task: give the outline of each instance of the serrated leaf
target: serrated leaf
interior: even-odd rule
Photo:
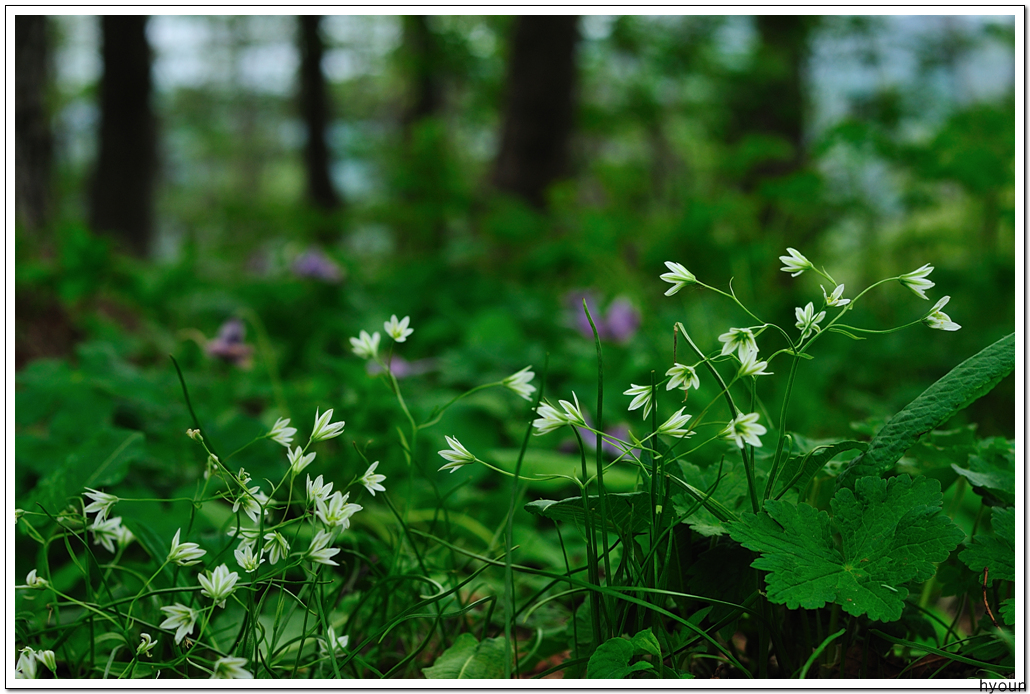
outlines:
[[[621,637],[614,637],[601,644],[590,657],[587,668],[586,677],[592,679],[623,679],[637,671],[652,669],[652,665],[645,661],[639,661],[630,665],[630,661],[633,657],[636,650],[633,643],[629,640]]]
[[[1005,508],[993,507],[991,518],[993,534],[977,534],[966,549],[959,553],[960,560],[981,577],[984,567],[988,567],[988,580],[1015,580],[1015,507]]]
[[[969,454],[965,466],[951,465],[953,470],[967,479],[970,484],[983,496],[991,497],[1006,504],[1013,504],[1015,500],[1015,456],[1014,441],[1008,441],[1002,438],[980,441],[975,453]]]
[[[500,638],[487,639],[481,643],[471,634],[466,632],[460,635],[451,646],[440,655],[433,665],[422,670],[427,679],[492,679],[503,678],[505,670],[504,661],[506,654],[504,640]]]
[[[878,476],[890,470],[919,437],[933,430],[956,413],[987,393],[1014,369],[1014,333],[989,346],[960,364],[928,388],[923,393],[890,419],[871,441],[868,450],[853,461],[838,478],[838,487],[851,487],[859,477]]]
[[[621,534],[638,534],[644,532],[650,527],[652,520],[652,511],[649,492],[634,492],[632,493],[606,493],[606,521],[610,529],[614,529]],[[546,500],[538,500],[526,504],[524,509],[535,515],[557,521],[571,521],[582,528],[585,515],[582,496],[575,496],[560,501]],[[599,510],[599,496],[588,496],[588,506],[593,520],[598,526],[602,520]]]
[[[943,562],[963,538],[963,532],[941,511],[942,497],[938,481],[904,475],[886,480],[868,476],[857,480],[854,491],[840,488],[831,501],[834,518],[806,504],[794,505],[783,501],[767,500],[763,514],[742,513],[740,521],[730,525],[731,538],[762,554],[751,566],[767,571],[768,599],[791,608],[816,609],[834,601],[855,617],[866,613],[873,620],[894,621],[901,617],[908,582],[926,580],[934,574],[934,562]],[[835,548],[832,533],[841,534],[842,550]]]
[[[1016,607],[1014,598],[1008,598],[1002,602],[999,608],[999,612],[1001,615],[1004,623],[1010,626],[1014,626],[1016,617]]]

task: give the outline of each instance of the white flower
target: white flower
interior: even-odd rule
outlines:
[[[136,656],[144,655],[149,658],[152,657],[151,652],[157,643],[149,634],[144,632],[140,634],[141,641],[136,650]]]
[[[189,428],[186,433],[188,437],[195,441],[202,441],[203,439],[202,435],[199,429],[195,429]]]
[[[37,570],[33,569],[26,575],[26,587],[33,589],[37,589],[41,590],[46,588],[49,585],[47,580],[37,575]]]
[[[358,338],[349,338],[354,353],[361,358],[370,359],[376,357],[381,335],[376,331],[371,337],[366,331],[362,330]]]
[[[266,544],[262,551],[269,553],[269,560],[270,564],[275,564],[281,559],[289,555],[290,545],[283,535],[276,531],[265,534],[264,537]]]
[[[332,482],[325,484],[323,482],[323,476],[319,475],[313,482],[308,475],[306,483],[306,492],[309,503],[313,503],[327,499],[332,492],[333,486]]]
[[[648,385],[641,386],[632,384],[628,390],[624,391],[624,395],[635,396],[628,408],[629,412],[644,406],[643,419],[646,419],[652,408],[652,387]]]
[[[326,530],[320,530],[313,539],[310,545],[306,556],[313,562],[326,565],[338,566],[338,563],[332,560],[333,556],[340,552],[339,548],[329,547],[332,543],[332,533]]]
[[[769,375],[773,373],[764,371],[767,365],[767,361],[759,361],[757,353],[749,351],[745,353],[738,371],[738,377]]]
[[[121,523],[121,517],[117,518],[118,523],[114,530],[115,534],[115,540],[118,546],[123,549],[133,542],[135,537],[128,528]]]
[[[338,527],[342,530],[347,530],[350,525],[350,518],[356,513],[362,510],[362,506],[347,502],[349,498],[349,493],[343,494],[337,491],[325,501],[316,501],[316,516],[327,526],[331,528]]]
[[[131,541],[132,537],[131,533],[122,526],[122,521],[121,517],[117,517],[107,519],[101,522],[94,522],[89,528],[93,534],[94,544],[101,545],[110,552],[115,552],[115,543],[121,546],[125,546]]]
[[[694,366],[687,366],[674,362],[674,366],[667,371],[665,375],[671,379],[666,385],[666,391],[673,390],[680,385],[685,391],[692,387],[696,389],[701,385]]]
[[[659,278],[674,285],[670,289],[665,292],[666,296],[674,295],[686,285],[696,283],[696,277],[681,264],[666,260],[665,264],[670,272],[661,275]]]
[[[815,270],[814,266],[808,259],[795,249],[787,247],[788,256],[780,256],[779,258],[784,264],[780,271],[792,273],[791,276],[796,277],[807,270]]]
[[[291,450],[288,447],[288,459],[290,466],[290,470],[291,474],[296,475],[303,471],[314,459],[316,455],[315,451],[304,456],[302,448],[298,446]]]
[[[950,317],[941,310],[950,300],[950,296],[944,296],[937,302],[923,321],[929,328],[947,331],[956,331],[962,327],[950,319]]]
[[[564,400],[559,400],[559,404],[565,412],[563,413],[547,403],[543,403],[535,410],[540,417],[532,422],[537,429],[536,435],[542,435],[550,432],[567,424],[575,426],[586,426],[578,401],[578,397],[573,391],[574,404]]]
[[[181,527],[174,535],[167,561],[176,563],[181,566],[189,566],[199,563],[199,559],[206,554],[206,550],[200,549],[198,544],[190,542],[180,543],[179,540],[181,531]]]
[[[374,496],[376,491],[387,491],[381,484],[387,477],[384,475],[374,473],[379,463],[377,460],[371,464],[364,474],[358,481],[365,487],[368,492]]]
[[[693,435],[694,432],[690,432],[683,427],[693,416],[688,414],[683,414],[683,408],[680,408],[677,412],[658,428],[658,433],[681,438]]]
[[[279,418],[275,423],[267,435],[267,437],[289,449],[292,442],[293,437],[297,432],[297,428],[289,427],[290,419]]]
[[[257,523],[262,512],[262,509],[268,500],[268,497],[261,491],[259,486],[255,486],[240,495],[233,504],[233,513],[237,513],[242,506],[244,512],[253,522]]]
[[[253,674],[243,668],[248,662],[246,658],[232,657],[221,657],[214,663],[212,679],[254,679]]]
[[[390,321],[384,323],[384,329],[388,335],[398,343],[405,342],[408,336],[413,333],[413,329],[408,328],[409,322],[409,317],[405,316],[402,320],[398,321],[397,316],[392,314]]]
[[[928,263],[916,270],[902,275],[898,278],[901,283],[913,291],[916,295],[925,300],[929,300],[924,291],[934,287],[935,283],[925,278],[933,271],[934,267]]]
[[[37,665],[36,652],[30,647],[24,647],[21,651],[15,666],[15,679],[35,679],[37,675]]]
[[[450,450],[442,450],[437,453],[448,462],[437,471],[441,471],[449,469],[452,473],[462,466],[476,461],[476,457],[467,450],[456,438],[449,436],[444,436]]]
[[[721,355],[729,355],[736,349],[739,359],[743,360],[746,352],[758,352],[758,348],[753,332],[748,328],[731,328],[728,332],[720,336],[718,340],[724,343],[721,351]]]
[[[810,301],[803,309],[799,307],[795,309],[796,316],[797,320],[796,327],[801,330],[801,340],[805,339],[813,332],[819,332],[818,324],[825,316],[825,311],[820,311],[817,315],[814,311],[814,305]]]
[[[176,629],[174,640],[176,644],[180,644],[184,637],[192,632],[196,621],[200,614],[199,610],[193,609],[179,603],[176,603],[170,606],[159,608],[168,615],[168,618],[159,625],[162,629]]]
[[[533,425],[537,430],[535,435],[543,435],[555,430],[565,425],[567,422],[565,415],[545,401],[539,405],[536,411],[538,418],[533,421]],[[444,455],[443,450],[439,454]]]
[[[739,414],[732,420],[721,433],[722,437],[733,440],[739,448],[743,448],[745,442],[754,446],[760,447],[761,443],[758,437],[768,432],[765,427],[757,423],[759,418],[758,413]]]
[[[316,419],[310,439],[313,442],[335,438],[341,434],[345,424],[343,421],[330,423],[333,413],[333,409],[330,409],[320,415],[316,408]]]
[[[217,607],[224,608],[226,600],[233,592],[239,577],[238,572],[230,572],[224,563],[212,571],[210,577],[200,573],[198,580],[202,587],[201,594],[211,599]]]
[[[254,546],[252,542],[244,540],[240,544],[234,551],[234,554],[238,564],[246,573],[252,573],[265,561],[263,557],[254,555]]]
[[[535,376],[535,373],[528,366],[502,380],[502,384],[527,401],[531,399],[532,393],[536,391],[535,387],[529,384]]]
[[[97,513],[93,523],[102,523],[107,517],[113,505],[119,501],[119,497],[109,494],[88,488],[88,492],[83,495],[93,501],[83,509],[85,513]]]
[[[827,307],[842,307],[850,303],[851,299],[845,299],[841,298],[844,290],[844,284],[838,284],[831,295],[827,296],[825,289],[820,284],[824,298],[824,302]]]
[[[44,664],[52,673],[56,673],[56,656],[53,650],[45,650],[43,651],[36,651],[34,655],[38,661]]]
[[[337,637],[335,633],[334,628],[330,625],[328,629],[327,638],[324,640],[320,638],[318,640],[320,651],[325,654],[331,651],[345,650],[349,642],[349,636],[345,635]]]

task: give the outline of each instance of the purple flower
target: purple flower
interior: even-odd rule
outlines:
[[[253,350],[253,346],[244,343],[245,327],[243,322],[238,318],[231,318],[220,327],[217,337],[206,344],[206,351],[209,356],[218,358],[245,369],[250,367]]]
[[[619,343],[624,343],[631,339],[636,332],[640,324],[640,314],[630,301],[624,298],[618,298],[610,304],[604,320],[607,334],[609,338]]]
[[[595,293],[590,290],[577,290],[566,295],[566,304],[571,312],[570,321],[575,329],[585,338],[593,340],[593,333],[588,319],[583,307],[584,298],[592,316],[600,339],[624,343],[634,336],[640,324],[640,313],[629,300],[623,297],[614,299],[603,316],[597,308],[598,304]]]
[[[395,378],[399,379],[414,375],[423,374],[435,368],[436,364],[436,360],[430,359],[423,359],[410,362],[396,355],[391,358],[390,365],[391,371]],[[371,360],[367,362],[366,369],[370,375],[376,375],[383,372],[383,368],[377,363]]]
[[[342,280],[343,274],[338,264],[317,248],[311,248],[295,258],[292,265],[293,272],[297,277],[318,279],[328,283],[337,283]]]

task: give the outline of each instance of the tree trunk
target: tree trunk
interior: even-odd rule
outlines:
[[[762,162],[745,174],[744,188],[751,191],[761,178],[788,174],[800,168],[805,160],[804,126],[807,107],[804,74],[809,48],[809,37],[818,18],[804,16],[777,15],[754,17],[760,42],[751,69],[744,75],[739,76],[730,103],[731,122],[729,129],[729,142],[737,142],[746,135],[763,135],[778,139],[790,147],[790,152]]]
[[[129,251],[140,256],[147,254],[153,229],[153,203],[156,168],[156,128],[151,107],[151,52],[146,35],[147,16],[105,16],[101,18],[102,36],[103,75],[100,86],[100,124],[99,149],[92,194],[91,226],[95,231],[109,233]]]
[[[439,72],[440,66],[439,52],[435,37],[429,27],[426,16],[417,15],[402,17],[403,35],[402,57],[404,72],[408,75],[409,85],[409,93],[403,116],[403,127],[406,140],[410,139],[410,128],[420,120],[437,115],[441,109],[443,101]]]
[[[569,172],[569,143],[574,125],[576,72],[575,51],[578,38],[578,16],[520,16],[516,21],[510,47],[507,82],[507,101],[499,150],[493,172],[493,182],[499,189],[518,195],[532,205],[541,208],[545,205],[545,195],[548,185]]]
[[[333,186],[330,170],[331,158],[326,138],[326,132],[329,120],[329,101],[322,65],[324,48],[320,30],[322,16],[299,16],[301,57],[300,78],[300,102],[302,117],[306,126],[307,138],[304,152],[308,198],[315,206],[324,210],[335,210],[342,206],[342,199]]]
[[[15,21],[15,219],[29,231],[35,232],[45,227],[51,216],[52,192],[51,181],[52,159],[52,141],[46,95],[49,82],[47,22],[46,16],[16,15]]]

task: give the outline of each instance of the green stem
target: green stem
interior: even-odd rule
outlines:
[[[781,406],[780,415],[777,447],[763,497],[763,500],[768,499],[771,495],[778,470],[781,463],[781,458],[786,438],[786,419],[789,402],[801,357],[795,355],[792,361],[786,388]]]
[[[602,350],[597,329],[591,316],[585,299],[583,299],[583,307],[591,327],[594,337],[598,366],[597,406],[595,422],[596,426],[595,460],[596,464],[599,501],[599,511],[601,519],[603,559],[606,583],[611,584],[612,578],[609,555],[609,542],[607,524],[606,501],[606,493],[603,476],[604,467],[602,438],[603,422],[603,365]]]

